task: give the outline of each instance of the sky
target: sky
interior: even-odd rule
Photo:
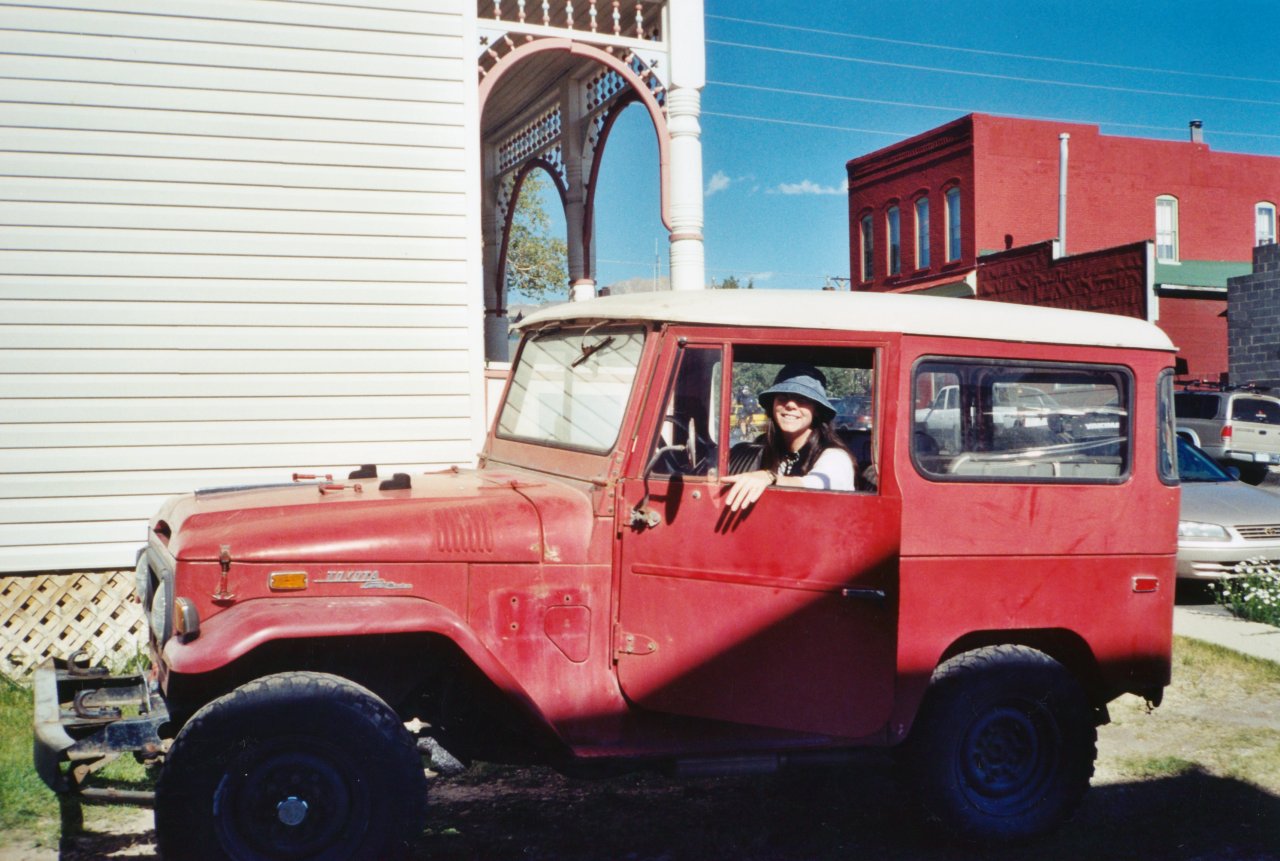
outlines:
[[[1247,0],[1140,2],[965,0],[810,0],[804,3],[760,0],[705,0],[708,82],[701,99],[706,275],[718,282],[729,276],[773,289],[820,289],[829,278],[847,278],[849,267],[845,165],[848,161],[973,112],[1099,125],[1104,134],[1187,141],[1189,120],[1203,120],[1205,141],[1213,150],[1280,155],[1280,4]],[[628,108],[619,119],[604,156],[597,200],[598,284],[668,272],[668,243],[658,209],[656,150],[651,123],[639,108]]]

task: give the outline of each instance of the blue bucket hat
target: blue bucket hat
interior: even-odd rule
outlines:
[[[799,395],[817,404],[823,414],[820,418],[824,421],[832,419],[836,415],[837,411],[828,398],[825,389],[826,377],[820,370],[810,364],[797,362],[788,364],[779,371],[772,386],[759,394],[758,401],[766,411],[771,410],[773,397],[779,394]]]

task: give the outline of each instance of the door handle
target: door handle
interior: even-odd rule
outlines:
[[[877,604],[883,604],[886,599],[885,590],[865,588],[852,588],[846,587],[841,589],[841,596],[846,598],[870,601]]]

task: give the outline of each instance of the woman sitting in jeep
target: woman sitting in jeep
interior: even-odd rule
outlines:
[[[725,483],[732,485],[725,501],[732,512],[745,509],[757,501],[765,489],[773,485],[844,491],[854,491],[856,466],[853,457],[835,431],[833,423],[836,412],[827,395],[825,375],[814,366],[804,363],[791,363],[782,368],[771,387],[760,394],[758,400],[770,419],[761,444],[758,467],[745,472],[726,476]]]

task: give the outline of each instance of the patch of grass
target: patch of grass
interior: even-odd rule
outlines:
[[[35,771],[32,757],[33,735],[33,698],[30,688],[0,675],[0,835],[20,831],[41,842],[56,842],[60,825],[60,807],[57,795],[47,788]],[[123,755],[101,768],[92,779],[92,784],[122,789],[149,790],[155,785],[152,771],[128,755]],[[122,805],[100,805],[99,809],[108,817],[132,809]]]
[[[59,814],[59,806],[55,795],[45,786],[36,773],[32,761],[32,691],[0,675],[0,832],[6,832],[19,827],[28,830],[43,821],[56,825]]]
[[[1174,777],[1196,769],[1200,767],[1195,763],[1175,756],[1124,758],[1117,765],[1120,770],[1130,777],[1147,778]]]
[[[1222,646],[1184,637],[1175,637],[1174,658],[1174,672],[1175,680],[1182,672],[1194,677],[1210,676],[1219,678],[1226,676],[1236,683],[1247,693],[1255,693],[1280,683],[1280,664],[1240,653]]]

